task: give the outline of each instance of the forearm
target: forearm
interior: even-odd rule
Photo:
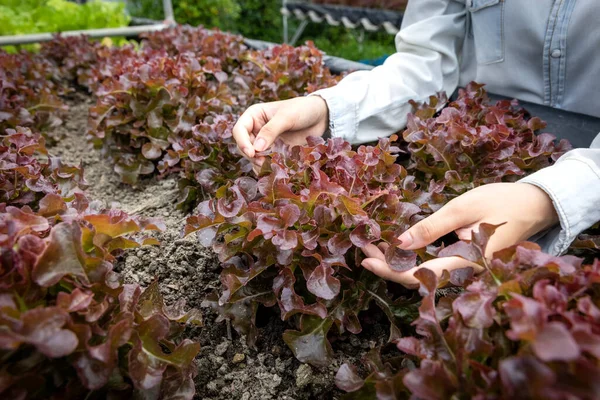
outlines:
[[[600,134],[589,149],[576,149],[569,152],[559,159],[555,165],[544,169],[524,178],[520,182],[533,184],[544,190],[552,200],[560,220],[560,224],[537,241],[543,246],[545,251],[556,255],[564,253],[572,242],[580,233],[600,220]]]
[[[340,136],[353,143],[363,143],[387,136],[403,128],[406,123],[406,115],[412,110],[409,100],[424,101],[441,90],[451,94],[457,87],[459,78],[459,56],[465,36],[466,12],[464,4],[450,0],[421,0],[417,2],[411,2],[406,13],[402,29],[396,36],[397,53],[389,57],[384,64],[370,71],[361,71],[350,74],[335,87],[319,91],[314,94],[324,98],[327,103],[329,110],[331,132],[333,136]]]

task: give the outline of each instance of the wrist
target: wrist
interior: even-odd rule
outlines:
[[[317,94],[316,95],[308,96],[307,99],[314,103],[310,108],[311,110],[315,110],[318,117],[316,126],[318,130],[323,138],[327,139],[331,137],[331,132],[329,116],[329,109],[326,100],[322,97]]]
[[[559,217],[550,195],[541,188],[533,184],[527,183],[521,183],[528,188],[528,192],[527,197],[532,205],[532,215],[536,216],[536,233],[547,229],[558,224],[560,222]]]

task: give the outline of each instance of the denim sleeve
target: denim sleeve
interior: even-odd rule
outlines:
[[[552,200],[560,220],[560,225],[552,229],[539,239],[537,241],[547,253],[558,255],[564,253],[572,242],[580,233],[600,220],[600,133],[594,141],[590,149],[575,149],[562,156],[555,165],[539,171],[519,181],[519,182],[532,184],[537,186],[546,192]]]
[[[395,38],[397,52],[388,58],[384,64],[369,71],[357,71],[344,78],[337,86],[319,91],[312,94],[320,96],[326,101],[329,111],[331,136],[342,138],[356,144],[376,140],[380,137],[387,137],[406,126],[406,115],[413,109],[408,100],[425,101],[430,96],[441,91],[452,93],[458,85],[460,76],[459,65],[460,54],[467,30],[467,13],[465,0],[420,0],[409,2],[404,18],[402,28]]]

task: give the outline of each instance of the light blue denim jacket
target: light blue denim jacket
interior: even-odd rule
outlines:
[[[411,111],[409,100],[425,101],[430,95],[440,91],[449,93],[473,80],[486,84],[486,88],[491,92],[553,107],[600,117],[600,0],[410,0],[401,30],[395,38],[397,53],[389,57],[385,64],[370,71],[361,71],[350,74],[335,87],[315,92],[327,101],[332,135],[343,137],[353,143],[363,143],[392,134],[405,126],[407,113]],[[565,154],[555,165],[528,176],[520,181],[536,185],[550,195],[560,218],[560,225],[537,241],[551,254],[562,254],[578,234],[600,220],[600,134],[589,149],[576,149]]]

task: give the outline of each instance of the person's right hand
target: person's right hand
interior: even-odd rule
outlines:
[[[328,127],[329,120],[326,102],[320,96],[307,96],[281,101],[257,104],[250,107],[245,111],[234,126],[232,134],[239,148],[256,166],[261,167],[265,157],[255,157],[256,152],[265,151],[279,136],[285,142],[290,145],[305,144],[307,136],[322,136]]]
[[[398,238],[402,242],[398,247],[404,250],[414,250],[422,248],[454,230],[460,240],[470,240],[473,231],[479,231],[481,224],[499,225],[487,244],[485,257],[491,259],[495,252],[529,239],[536,234],[560,223],[558,213],[550,196],[542,189],[532,184],[531,183],[491,183],[477,187],[453,199],[438,211],[415,224]],[[483,272],[483,267],[457,256],[439,257],[425,262],[410,270],[402,272],[394,271],[386,261],[385,254],[387,242],[379,245],[369,244],[362,249],[367,258],[361,262],[364,267],[380,277],[400,283],[408,287],[418,287],[420,281],[413,275],[418,269],[427,268],[434,272],[439,278],[445,270],[450,271],[468,266],[473,267],[476,272]]]

